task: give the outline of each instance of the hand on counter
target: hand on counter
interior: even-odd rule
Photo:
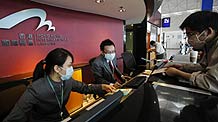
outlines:
[[[107,92],[115,92],[116,90],[116,88],[112,85],[102,84],[102,89],[106,91]]]
[[[126,81],[130,80],[131,78],[131,77],[126,75],[122,75],[121,78]]]
[[[177,69],[181,69],[183,65],[181,64],[166,64],[164,67],[166,68],[173,67]]]
[[[173,67],[170,67],[166,69],[165,72],[168,76],[178,76],[180,70],[177,69]]]
[[[118,82],[114,82],[116,83],[112,85],[117,89],[121,87],[121,84]]]
[[[173,67],[170,67],[165,70],[167,71],[165,71],[168,76],[179,76],[184,78],[188,80],[190,79],[191,75],[190,73],[187,73]]]

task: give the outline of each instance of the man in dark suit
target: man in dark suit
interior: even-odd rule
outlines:
[[[92,68],[91,68],[94,75],[95,81],[96,83],[100,84],[104,83],[105,84],[112,84],[116,87],[118,88],[119,87],[121,83],[125,82],[125,79],[130,77],[126,76],[124,76],[117,67],[116,56],[116,52],[114,43],[109,39],[105,39],[107,40],[102,41],[100,45],[100,49],[102,53],[97,57],[96,58],[92,64]]]

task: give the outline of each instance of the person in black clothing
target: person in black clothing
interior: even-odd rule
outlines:
[[[64,117],[70,116],[66,109],[65,106],[68,100],[71,91],[88,94],[91,93],[99,94],[107,92],[112,92],[116,89],[112,86],[104,84],[88,85],[84,83],[72,79],[73,69],[72,65],[73,61],[73,55],[68,51],[62,48],[57,48],[48,53],[46,58],[38,63],[34,71],[33,78],[33,82],[26,90],[14,107],[10,113],[3,121],[4,122],[16,121],[17,122],[23,122],[27,121],[34,122],[54,122],[61,121]],[[44,66],[45,64],[45,68],[43,68]]]

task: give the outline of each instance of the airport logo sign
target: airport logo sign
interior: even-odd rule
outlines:
[[[10,29],[17,25],[18,24],[26,20],[31,18],[38,17],[40,18],[40,23],[39,23],[37,28],[35,29],[37,30],[43,26],[48,26],[48,27],[47,31],[51,31],[49,30],[55,31],[55,27],[52,25],[52,21],[48,20],[46,20],[46,16],[47,16],[45,11],[43,9],[33,8],[32,9],[28,9],[22,10],[20,11],[7,16],[1,19],[0,20],[0,29]]]
[[[68,41],[67,37],[63,35],[55,33],[32,33],[18,32],[18,38],[16,39],[8,39],[6,38],[0,39],[0,47],[8,47],[27,46],[53,46],[59,43]],[[48,20],[46,20],[47,15],[45,10],[36,8],[30,8],[32,9],[27,9],[19,11],[15,13],[9,15],[0,19],[0,29],[8,29],[8,30],[12,28],[26,20],[37,17],[38,19],[39,17],[40,21],[38,25],[35,30],[36,31],[42,27],[44,26],[48,26],[47,31],[55,31],[55,26],[52,25],[52,21]]]

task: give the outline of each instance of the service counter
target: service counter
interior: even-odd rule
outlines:
[[[129,93],[124,95],[121,91],[98,98],[92,100],[85,104],[83,95],[79,94],[76,98],[76,103],[74,103],[75,97],[72,95],[72,102],[70,99],[67,107],[69,112],[71,113],[69,117],[62,121],[79,122],[85,121],[90,122],[124,122],[122,121],[129,122],[179,122],[181,118],[189,119],[199,117],[202,121],[209,113],[213,118],[213,114],[218,115],[217,108],[218,99],[214,95],[207,91],[191,86],[185,81],[181,79],[164,76],[161,74],[156,75],[152,75],[147,82],[146,78],[143,83],[136,88],[132,89]],[[78,80],[84,80],[81,74],[85,74],[78,67],[73,77]],[[1,89],[1,98],[5,98],[5,102],[8,100],[2,95],[9,95],[4,91],[7,89]],[[200,115],[205,112],[204,116],[199,116],[199,114],[192,115],[194,112],[191,110],[195,110],[197,111],[201,110]],[[9,107],[3,109],[5,106],[1,106],[1,110],[10,110],[14,103],[12,102]],[[31,76],[31,72],[24,75],[25,77],[24,81],[28,80],[32,79],[26,76]],[[0,79],[2,82],[8,80],[9,83],[11,77],[7,78],[2,78]],[[17,95],[16,100],[12,100],[15,102],[20,97]],[[2,117],[7,113],[1,113]],[[17,78],[20,79],[20,76],[16,76],[15,79]],[[82,65],[82,67],[86,67],[88,65]],[[19,93],[22,94],[23,90]],[[17,93],[15,92],[9,92],[12,93]],[[1,103],[3,105],[6,103]],[[138,75],[142,76],[143,74]],[[23,89],[25,90],[25,86]],[[213,119],[217,120],[216,118]]]
[[[128,121],[126,122],[144,121],[151,117],[157,120],[160,116],[159,115],[159,107],[156,94],[151,84],[142,83],[138,88],[130,90],[128,89],[129,90],[128,94],[125,94],[125,95],[120,91],[113,93],[115,94],[107,95],[102,98],[100,98],[90,105],[91,106],[94,104],[94,107],[91,107],[93,109],[86,109],[90,106],[85,107],[79,111],[78,111],[73,114],[68,118],[63,121],[67,121],[74,122],[84,121],[97,122],[113,122]],[[119,99],[116,97],[114,97],[118,92],[122,93],[122,97],[123,98]],[[104,99],[104,103],[100,100]],[[114,101],[112,102],[105,102],[106,101]],[[88,119],[83,119],[88,117],[89,115]]]
[[[214,118],[214,115],[218,115],[217,105],[218,101],[217,97],[212,94],[208,91],[194,87],[188,84],[188,83],[181,79],[164,76],[159,74],[160,75],[152,75],[149,79],[149,83],[143,82],[138,88],[134,89],[127,95],[123,96],[121,100],[116,104],[103,110],[95,110],[95,113],[102,113],[104,114],[99,116],[96,120],[94,116],[91,117],[95,119],[89,119],[85,121],[98,122],[119,122],[123,121],[128,122],[174,122],[198,120],[199,121],[206,120],[209,116],[216,120],[218,116]],[[76,114],[71,116],[67,121],[73,122],[77,122],[82,114],[89,113],[90,116],[89,110],[83,109]],[[103,99],[107,100],[107,96]],[[97,103],[96,106],[102,106],[98,104]],[[107,106],[108,104],[102,105]],[[96,100],[98,101],[102,99]],[[98,116],[98,114],[95,115]]]
[[[217,113],[216,105],[218,102],[212,101],[214,105],[210,104],[207,104],[206,101],[209,103],[210,100],[213,96],[213,98],[218,100],[218,99],[209,92],[190,85],[182,79],[178,78],[173,78],[165,76],[159,75],[151,77],[152,83],[158,98],[160,113],[160,118],[161,122],[185,122],[192,121],[194,122],[194,120],[200,122],[200,120],[204,120],[204,119],[206,115],[201,115],[200,110],[203,114],[202,106],[206,107],[212,105]]]

